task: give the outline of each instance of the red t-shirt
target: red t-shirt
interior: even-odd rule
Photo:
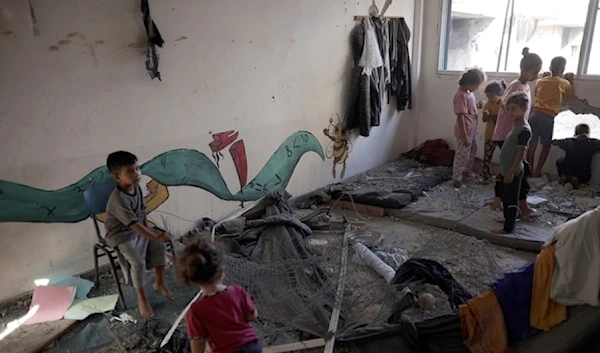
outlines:
[[[193,303],[186,317],[187,328],[190,339],[204,339],[209,343],[212,353],[234,353],[240,349],[248,343],[259,340],[247,318],[255,311],[255,305],[247,292],[239,286],[233,284],[223,291],[211,296],[200,299]]]

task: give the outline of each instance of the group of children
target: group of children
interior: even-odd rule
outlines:
[[[256,307],[248,293],[242,288],[236,285],[226,286],[223,282],[225,272],[223,255],[212,243],[204,241],[190,245],[178,256],[177,270],[182,283],[198,285],[202,292],[201,298],[192,304],[186,317],[186,321],[192,353],[205,353],[207,342],[213,353],[261,353],[263,348],[260,339],[255,333],[251,323],[257,319]],[[155,290],[159,291],[168,299],[173,299],[173,295],[165,283],[166,243],[173,237],[168,233],[151,227],[146,214],[146,206],[140,185],[141,175],[137,157],[129,152],[119,151],[108,155],[107,166],[118,184],[110,196],[106,208],[106,243],[118,252],[126,281],[132,284],[136,291],[140,314],[145,319],[154,315],[144,290],[144,280],[146,271],[152,269],[156,270]]]
[[[574,187],[589,180],[591,175],[591,160],[594,153],[600,150],[600,141],[589,138],[589,127],[583,124],[576,127],[576,137],[572,139],[553,141],[554,118],[560,113],[564,101],[574,97],[573,74],[564,75],[566,60],[562,57],[557,57],[552,60],[549,71],[538,81],[538,75],[542,68],[542,59],[537,55],[524,48],[520,66],[520,77],[507,86],[504,82],[493,81],[486,86],[484,90],[488,102],[477,103],[474,93],[486,80],[486,74],[480,69],[474,68],[463,73],[458,82],[459,87],[454,97],[454,110],[457,117],[455,128],[455,135],[457,142],[453,168],[453,186],[460,189],[464,181],[471,178],[474,159],[477,148],[475,137],[478,124],[477,108],[482,109],[482,120],[486,123],[483,171],[484,184],[492,179],[491,160],[496,147],[500,147],[500,173],[496,176],[495,197],[491,209],[503,209],[505,221],[501,232],[513,232],[518,214],[532,218],[536,211],[527,204],[526,199],[530,188],[527,180],[529,176],[539,177],[552,144],[558,145],[566,151],[566,157],[557,162],[557,168],[563,182],[571,182]],[[537,164],[533,170],[534,156],[538,143],[543,146]],[[532,108],[532,100],[529,83],[537,80],[535,91],[535,103]]]

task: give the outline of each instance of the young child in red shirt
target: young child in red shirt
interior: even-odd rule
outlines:
[[[202,297],[193,303],[186,317],[186,324],[191,343],[191,353],[204,353],[207,341],[213,353],[262,353],[263,346],[259,338],[255,333],[251,323],[257,319],[257,313],[255,305],[249,295],[242,287],[235,285],[227,286],[223,284],[224,272],[223,255],[211,242],[200,242],[187,246],[179,257],[178,273],[185,284],[197,284],[202,291]]]

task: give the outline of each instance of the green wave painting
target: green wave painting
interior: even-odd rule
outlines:
[[[268,193],[287,187],[297,164],[303,155],[308,152],[316,152],[324,161],[325,157],[322,147],[314,135],[307,131],[298,131],[287,138],[274,153],[254,179],[234,195],[229,190],[217,166],[202,152],[189,149],[178,149],[165,152],[144,163],[141,167],[142,173],[154,179],[165,186],[191,186],[203,189],[224,200],[250,201],[255,200]],[[96,169],[72,185],[55,190],[43,190],[20,184],[0,180],[0,222],[79,222],[89,217],[82,194],[88,187],[112,180],[112,176],[105,166]]]

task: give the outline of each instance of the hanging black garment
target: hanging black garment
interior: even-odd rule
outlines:
[[[407,24],[403,18],[395,18],[389,20],[390,43],[391,83],[389,90],[389,94],[396,97],[398,110],[412,109],[412,84],[410,59],[408,45],[411,34]]]
[[[156,47],[157,46],[162,48],[164,42],[159,31],[150,15],[150,10],[148,0],[141,0],[141,11],[143,15],[143,20],[147,35],[148,41],[148,46],[146,58],[146,68],[151,78],[152,79],[157,78],[162,81],[160,73],[158,70],[159,62],[159,56]]]
[[[431,284],[436,285],[448,296],[448,300],[452,308],[455,309],[460,305],[471,299],[472,295],[455,280],[448,270],[438,263],[432,260],[422,259],[410,259],[403,264],[397,271],[395,276],[392,280],[391,285],[397,285],[402,288],[413,282],[421,280]]]
[[[352,70],[350,86],[348,110],[345,123],[347,130],[359,129],[360,136],[369,136],[371,124],[371,77],[362,74],[363,68],[358,65],[363,51],[365,32],[364,26],[361,24],[356,25],[351,34],[351,50],[354,64]]]

